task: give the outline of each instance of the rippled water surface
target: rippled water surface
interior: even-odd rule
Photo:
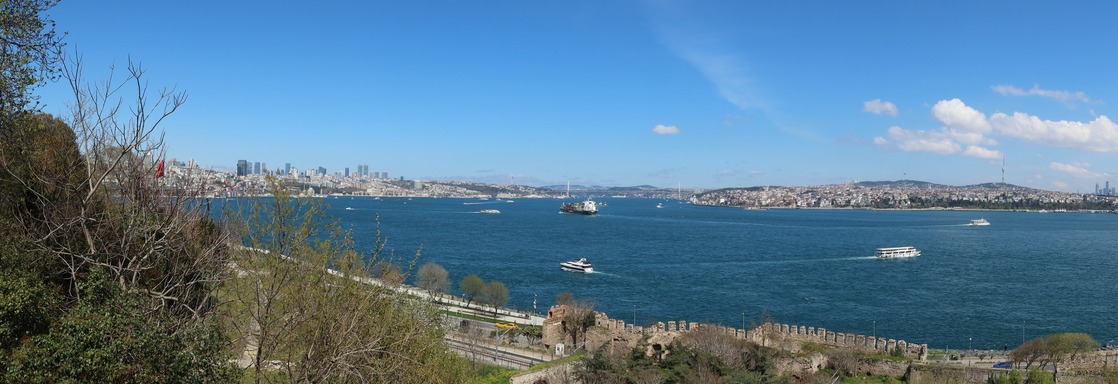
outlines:
[[[559,199],[497,200],[339,197],[328,199],[333,213],[353,229],[360,248],[371,248],[376,215],[380,214],[381,230],[399,259],[408,259],[422,245],[422,261],[442,264],[450,273],[453,286],[468,273],[503,282],[510,288],[510,306],[531,310],[535,294],[543,312],[560,292],[571,291],[576,297],[594,299],[597,308],[619,319],[644,325],[658,321],[681,320],[710,322],[737,327],[756,324],[766,317],[779,322],[882,336],[945,347],[998,348],[1053,332],[1087,332],[1103,343],[1116,343],[1118,333],[1118,214],[952,211],[822,210],[749,210],[693,206],[672,201],[616,198],[598,199],[608,204],[597,216],[558,214]],[[879,260],[872,257],[876,247],[915,245],[924,255],[906,260]],[[560,271],[558,262],[587,256],[598,273],[580,274]],[[987,218],[993,225],[979,228],[965,225],[976,218]],[[480,209],[499,209],[502,214],[479,214]]]

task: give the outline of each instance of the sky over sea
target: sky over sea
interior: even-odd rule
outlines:
[[[1102,1],[1044,2],[996,1],[490,1],[176,2],[64,0],[47,14],[67,33],[68,53],[82,56],[86,79],[104,79],[115,62],[120,76],[127,60],[142,63],[151,92],[168,85],[190,95],[186,104],[164,123],[168,157],[218,169],[234,169],[238,159],[264,162],[270,167],[326,168],[330,173],[359,165],[410,179],[451,179],[532,185],[573,184],[710,188],[767,185],[813,185],[863,181],[912,179],[954,185],[1002,181],[1014,184],[1050,190],[1090,192],[1118,174],[1118,96],[1117,3]],[[39,89],[46,112],[65,115],[69,86],[62,81]]]

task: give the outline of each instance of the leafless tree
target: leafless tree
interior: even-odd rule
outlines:
[[[221,281],[228,253],[223,232],[209,220],[205,205],[197,201],[200,189],[172,190],[156,177],[156,169],[164,154],[162,123],[186,102],[186,94],[169,87],[150,92],[142,65],[129,61],[121,79],[113,67],[105,80],[91,84],[84,79],[82,58],[75,56],[66,60],[61,72],[72,90],[73,102],[65,122],[72,131],[76,148],[59,150],[58,156],[31,161],[29,172],[15,172],[10,164],[4,164],[9,176],[27,192],[28,208],[14,214],[34,238],[37,249],[55,255],[66,268],[72,297],[82,300],[74,284],[92,268],[103,268],[122,288],[144,291],[153,298],[153,306],[173,311],[185,319],[200,319],[213,308],[208,294],[213,285]],[[40,172],[57,172],[48,177]]]

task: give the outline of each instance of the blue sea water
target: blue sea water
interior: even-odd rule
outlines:
[[[569,291],[577,298],[594,300],[597,309],[619,319],[645,326],[659,321],[682,320],[751,327],[766,318],[783,323],[827,328],[832,331],[862,333],[929,344],[934,348],[998,348],[1055,332],[1087,332],[1103,343],[1118,343],[1118,236],[1118,214],[969,211],[815,210],[755,210],[694,206],[672,200],[606,198],[598,216],[558,214],[560,199],[503,200],[341,197],[328,199],[331,213],[352,229],[360,249],[371,249],[379,214],[381,232],[398,261],[408,261],[422,247],[420,263],[435,262],[448,269],[456,294],[458,281],[470,273],[506,283],[510,291],[510,307],[533,310],[533,297],[538,297],[538,312],[545,312],[560,292]],[[876,247],[916,245],[924,255],[904,260],[880,260],[873,257]],[[560,271],[558,262],[586,256],[598,272],[587,275]],[[977,228],[966,223],[984,217],[993,225]],[[499,209],[502,214],[479,214],[480,209]]]

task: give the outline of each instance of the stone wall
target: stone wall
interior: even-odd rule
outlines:
[[[928,345],[887,338],[832,331],[823,328],[775,323],[766,323],[752,329],[746,330],[710,324],[701,324],[684,320],[661,322],[645,327],[628,324],[619,319],[611,319],[605,313],[595,312],[596,335],[588,335],[586,342],[587,349],[595,349],[609,342],[623,341],[627,345],[634,346],[641,336],[648,335],[668,342],[680,334],[702,328],[713,328],[729,336],[747,340],[767,346],[780,347],[794,351],[798,351],[803,343],[816,343],[834,347],[852,349],[863,352],[893,353],[897,351],[906,356],[921,360],[927,359]],[[561,318],[567,309],[563,306],[558,305],[551,308],[545,321],[543,342],[550,348],[554,343],[563,341]]]

